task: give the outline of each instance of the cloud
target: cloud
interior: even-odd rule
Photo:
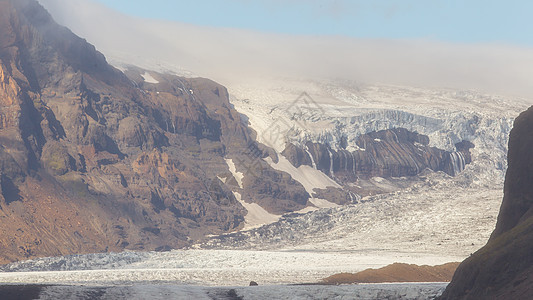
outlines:
[[[138,19],[120,14],[90,0],[39,0],[56,19],[93,44],[107,56],[120,60],[127,60],[146,68],[162,68],[175,69],[179,67],[224,83],[254,78],[273,76],[317,79],[330,78],[340,78],[371,83],[375,82],[432,87],[446,87],[462,89],[475,89],[494,93],[527,96],[533,96],[533,86],[529,83],[533,75],[533,49],[495,44],[456,44],[427,40],[379,40],[324,36],[318,37],[280,35],[233,29],[199,27],[181,23]],[[327,1],[328,4],[334,5],[336,1]]]

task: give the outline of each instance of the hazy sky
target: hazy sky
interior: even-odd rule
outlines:
[[[364,82],[480,90],[492,93],[519,95],[533,98],[533,29],[533,19],[527,15],[533,10],[533,1],[423,0],[343,0],[224,0],[171,1],[167,0],[135,1],[111,0],[39,0],[51,13],[56,20],[93,44],[109,58],[132,63],[148,69],[165,69],[174,70],[179,67],[226,84],[268,76],[306,78],[312,79],[339,78]]]
[[[170,20],[205,26],[238,28],[289,34],[322,35],[340,35],[358,38],[415,39],[431,39],[441,41],[475,43],[499,42],[533,46],[533,22],[531,16],[533,9],[533,1],[521,0],[207,0],[185,1],[163,0],[140,1],[136,0],[97,0],[110,7],[127,14],[147,18]]]

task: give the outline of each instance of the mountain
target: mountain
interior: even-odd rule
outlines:
[[[287,174],[271,168],[263,159],[270,155],[268,149],[254,142],[254,132],[247,127],[242,117],[230,104],[226,88],[208,79],[196,78],[192,79],[151,72],[132,67],[123,73],[107,63],[105,57],[91,45],[65,28],[55,23],[43,7],[33,0],[1,0],[0,5],[0,240],[2,250],[0,261],[12,261],[25,258],[129,249],[152,250],[163,247],[183,247],[207,234],[217,234],[242,228],[247,211],[231,190],[247,190],[246,202],[260,202],[269,212],[279,214],[308,207],[308,195],[304,188]],[[246,177],[241,187],[227,166],[238,160],[237,169],[248,167],[259,175]]]
[[[35,0],[0,0],[0,225],[1,263],[36,257],[125,250],[165,250],[182,247],[278,249],[284,245],[318,249],[366,249],[370,244],[381,250],[386,239],[390,252],[418,251],[437,256],[439,263],[449,261],[448,252],[461,259],[483,239],[493,224],[491,217],[481,219],[499,195],[507,149],[506,142],[515,113],[525,102],[467,92],[363,85],[340,81],[328,82],[261,81],[259,88],[231,86],[232,97],[224,86],[205,78],[188,78],[134,67],[123,61],[117,70],[91,45],[56,23]],[[455,238],[465,241],[466,246],[450,242]],[[464,196],[453,199],[458,190]],[[459,230],[474,227],[472,231]]]
[[[533,216],[533,187],[531,183],[533,179],[533,154],[531,150],[533,146],[533,106],[516,118],[509,141],[508,168],[505,180],[504,196],[496,227],[490,239],[486,245],[463,262],[459,267],[454,276],[452,281],[440,299],[533,299]]]

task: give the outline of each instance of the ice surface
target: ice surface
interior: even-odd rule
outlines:
[[[317,299],[388,299],[432,299],[444,290],[446,283],[389,284],[369,284],[334,286],[308,285],[286,285],[297,283],[314,283],[332,274],[343,272],[356,272],[363,268],[383,266],[397,260],[404,260],[409,256],[402,254],[391,258],[378,253],[373,254],[344,251],[260,251],[238,250],[175,250],[168,252],[130,252],[103,254],[77,255],[65,257],[46,258],[16,263],[3,268],[4,272],[0,273],[0,284],[38,284],[51,285],[45,287],[39,299],[93,299],[97,296],[103,299],[239,299]],[[409,261],[420,264],[426,264],[436,259],[425,256],[416,257],[411,255]],[[252,280],[258,282],[260,286],[254,287],[246,287]],[[454,258],[441,257],[436,260],[446,261]]]
[[[367,268],[381,267],[397,261],[404,261],[420,264],[443,263],[458,258],[451,256],[434,257],[413,253],[398,253],[392,256],[384,252],[376,251],[361,252],[357,251],[312,251],[308,250],[298,251],[217,250],[192,250],[177,250],[162,253],[156,252],[134,253],[136,252],[114,253],[107,255],[108,264],[97,263],[93,268],[90,267],[95,255],[83,255],[59,258],[47,258],[13,264],[4,273],[0,273],[0,282],[5,283],[120,285],[133,284],[177,284],[215,286],[244,286],[253,280],[262,285],[272,285],[306,283],[315,283],[333,274],[344,272],[357,272]],[[63,266],[58,270],[58,263]]]

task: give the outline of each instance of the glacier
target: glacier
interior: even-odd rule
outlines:
[[[244,82],[228,87],[232,93],[232,103],[258,133],[258,139],[265,144],[274,147],[279,154],[288,142],[303,146],[310,141],[329,145],[333,149],[339,149],[343,143],[346,150],[358,150],[355,140],[360,134],[399,127],[427,135],[431,145],[451,152],[455,176],[425,170],[406,188],[397,188],[388,193],[363,197],[351,205],[323,207],[313,211],[282,216],[279,221],[247,231],[242,231],[211,238],[197,247],[203,249],[235,249],[265,251],[346,251],[362,255],[370,253],[387,257],[397,257],[397,261],[412,263],[411,258],[419,255],[433,258],[433,265],[446,261],[461,261],[485,243],[494,227],[502,196],[503,181],[506,169],[507,143],[515,116],[532,104],[531,100],[507,96],[489,95],[474,91],[461,91],[449,89],[406,87],[377,84],[372,85],[338,80],[315,81],[283,78],[266,82],[254,81]],[[334,174],[322,174],[323,180],[313,186],[294,170],[284,168],[309,191],[335,181]],[[466,165],[461,153],[455,151],[455,145],[464,140],[472,142],[476,146],[471,150],[473,163]],[[284,140],[269,141],[270,134],[261,134],[276,124],[284,129]],[[372,178],[373,185],[394,186],[394,179]]]

